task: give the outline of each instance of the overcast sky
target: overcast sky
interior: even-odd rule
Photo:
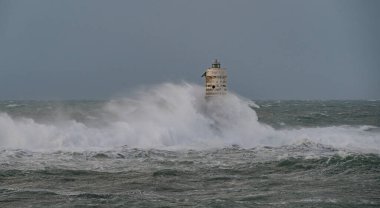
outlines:
[[[18,0],[14,1],[0,0],[0,100],[13,99],[105,99],[140,86],[170,82],[186,81],[203,85],[202,74],[214,58],[219,58],[223,66],[227,68],[229,76],[229,89],[239,94],[252,99],[380,99],[380,0],[296,0],[278,1],[264,0],[260,1],[248,0],[137,0],[133,1],[115,0],[64,0]]]

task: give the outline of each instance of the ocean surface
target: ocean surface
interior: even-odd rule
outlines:
[[[142,89],[125,96],[105,101],[0,101],[0,207],[293,207],[380,207],[380,101],[260,101],[247,99],[232,93],[224,97],[205,100],[202,87],[192,84],[174,84],[166,83],[147,89]]]

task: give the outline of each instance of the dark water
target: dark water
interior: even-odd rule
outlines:
[[[260,121],[267,123],[278,128],[289,126],[310,127],[321,126],[323,127],[328,126],[351,125],[358,126],[363,125],[380,126],[380,101],[336,101],[331,101],[256,101],[256,103],[260,105],[261,108],[255,109],[259,116]]]
[[[380,188],[380,157],[374,154],[354,154],[342,155],[336,150],[308,144],[299,146],[275,148],[245,149],[233,147],[210,151],[195,151],[177,152],[154,150],[124,149],[111,152],[83,152],[79,153],[57,152],[47,154],[24,152],[20,150],[11,152],[3,151],[2,156],[7,155],[10,164],[2,164],[0,198],[2,206],[18,207],[33,206],[53,206],[62,207],[78,205],[117,206],[166,207],[190,206],[207,207],[368,207],[378,207],[380,202],[379,192]],[[297,153],[311,151],[320,153],[324,156],[306,158]],[[290,155],[279,160],[284,152]],[[26,168],[22,163],[36,163],[28,164]]]
[[[107,102],[95,101],[77,101],[57,102],[35,101],[2,101],[0,105],[1,118],[0,123],[0,139],[2,146],[0,150],[0,207],[187,207],[380,207],[380,158],[379,153],[380,101],[258,101],[259,108],[252,108],[257,112],[258,120],[275,128],[259,127],[257,131],[275,132],[266,140],[281,140],[281,143],[248,143],[238,138],[231,138],[236,144],[225,142],[224,148],[219,145],[202,148],[193,147],[174,149],[145,147],[134,148],[132,141],[121,146],[111,133],[104,140],[113,141],[104,145],[90,142],[84,143],[73,143],[80,148],[75,148],[69,143],[71,137],[64,137],[70,131],[82,133],[74,134],[78,140],[86,140],[90,137],[97,137],[96,130],[103,132],[112,127],[100,128],[110,121],[102,119],[107,112],[101,110]],[[171,142],[165,141],[168,146],[181,142],[172,138]],[[306,140],[290,140],[299,135],[305,136]],[[223,139],[233,137],[234,133],[228,131]],[[62,121],[75,121],[75,125],[68,126],[67,122],[61,125]],[[51,134],[62,139],[50,142]],[[46,139],[47,146],[38,143],[40,138]],[[151,126],[146,130],[152,132],[156,130],[156,126]],[[27,132],[26,136],[19,132]]]

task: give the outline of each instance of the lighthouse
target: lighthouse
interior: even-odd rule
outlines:
[[[227,74],[225,69],[221,68],[221,64],[220,63],[216,58],[209,69],[208,67],[205,73],[201,76],[206,78],[205,79],[205,98],[217,96],[222,96],[227,94]]]

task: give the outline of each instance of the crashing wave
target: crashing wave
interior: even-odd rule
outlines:
[[[326,145],[336,148],[347,148],[370,152],[380,152],[380,134],[366,129],[348,126],[290,129],[277,130],[267,125],[258,122],[257,114],[250,106],[251,101],[231,93],[226,96],[205,101],[202,86],[185,83],[179,84],[165,83],[146,90],[137,91],[134,95],[119,99],[109,101],[101,110],[100,117],[96,119],[99,125],[77,121],[64,116],[55,119],[49,123],[41,123],[29,118],[14,118],[5,113],[0,113],[0,145],[4,148],[16,148],[38,150],[71,150],[108,149],[126,145],[130,147],[164,149],[205,149],[220,148],[233,145],[237,145],[243,148],[248,148],[264,146],[274,146],[292,145],[306,140],[318,144]]]

